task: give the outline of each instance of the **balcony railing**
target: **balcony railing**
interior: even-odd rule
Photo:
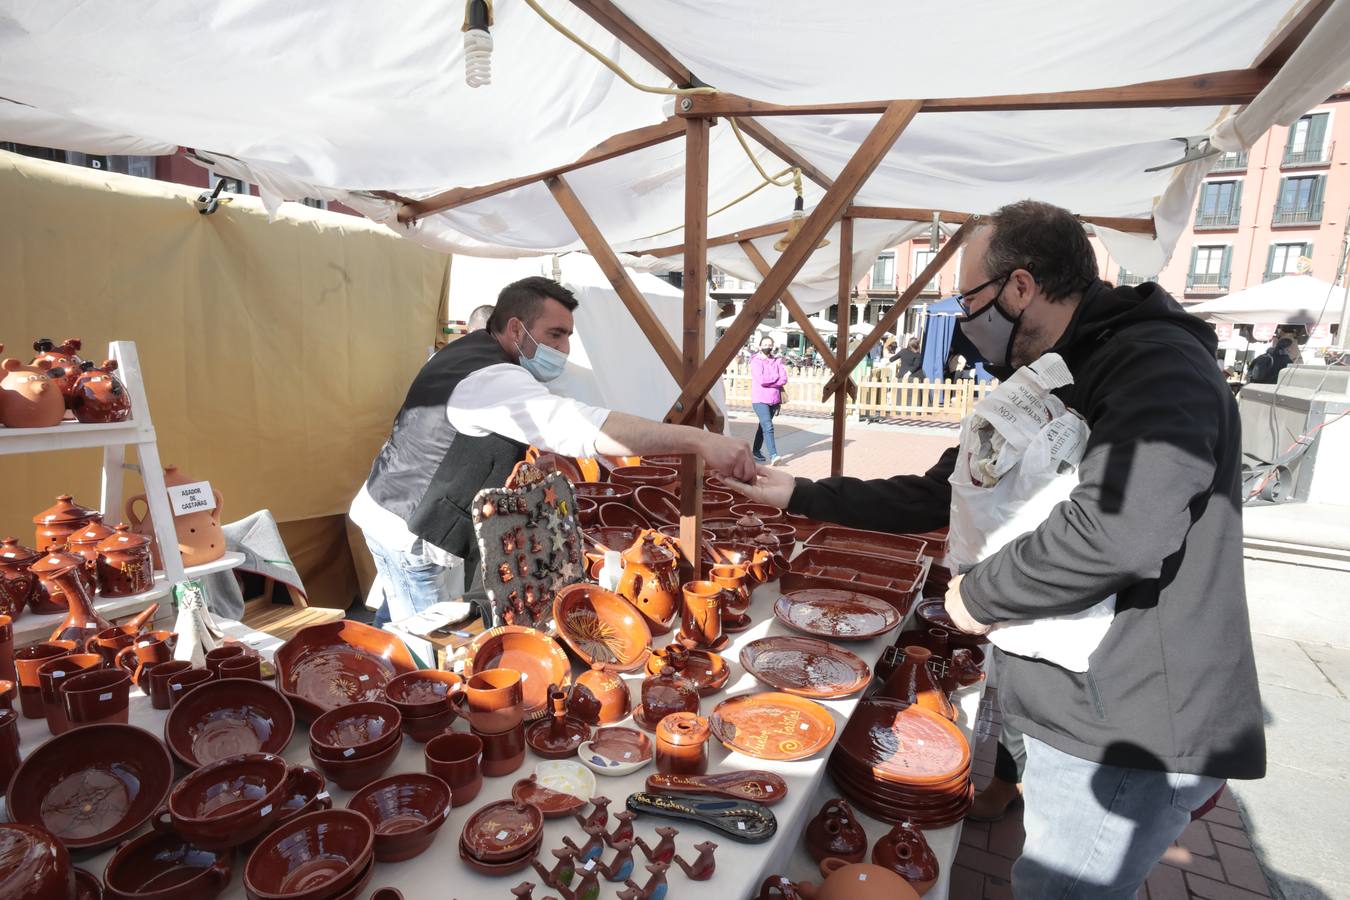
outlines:
[[[1297,274],[1292,271],[1287,272],[1281,271],[1272,271],[1268,270],[1264,272],[1263,278],[1263,282],[1267,282],[1289,275]]]
[[[1186,290],[1198,292],[1226,292],[1229,288],[1229,275],[1221,273],[1200,273],[1190,272],[1187,277]]]
[[[1248,164],[1248,151],[1230,151],[1220,154],[1214,167],[1211,171],[1212,173],[1245,171]]]
[[[1156,275],[1138,275],[1121,270],[1117,278],[1116,283],[1118,287],[1131,286],[1135,286],[1156,280]]]
[[[1240,225],[1240,208],[1211,213],[1197,213],[1195,223],[1196,230],[1209,229],[1232,228]]]
[[[1301,150],[1285,150],[1281,165],[1285,167],[1314,166],[1329,163],[1334,152],[1334,142],[1329,142],[1317,147],[1306,147]]]
[[[1316,224],[1321,222],[1323,208],[1323,204],[1320,202],[1315,204],[1298,207],[1283,208],[1276,206],[1272,218],[1272,225]]]

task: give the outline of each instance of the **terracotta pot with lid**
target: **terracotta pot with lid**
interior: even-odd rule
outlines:
[[[36,550],[20,545],[16,537],[7,537],[0,541],[0,614],[16,618],[32,600],[37,586],[37,576],[30,571],[32,565],[42,557]]]
[[[54,504],[33,517],[32,521],[36,526],[35,535],[36,547],[43,552],[65,548],[71,535],[81,530],[94,521],[99,514],[97,510],[85,507],[74,501],[70,494],[62,494],[57,497]]]
[[[645,531],[622,555],[625,567],[616,591],[631,603],[646,619],[653,635],[669,633],[672,620],[680,608],[679,555],[672,547],[669,538],[652,531]]]
[[[62,375],[54,377],[63,396],[63,404],[65,408],[73,409],[73,394],[85,361],[77,353],[83,347],[80,337],[69,338],[58,345],[52,339],[43,337],[37,340],[32,345],[36,355],[30,365],[37,366],[43,363],[62,370]]]
[[[212,489],[216,508],[174,517],[173,523],[183,564],[190,567],[207,563],[220,558],[226,551],[225,538],[220,524],[223,498],[219,491]],[[139,494],[127,499],[124,511],[132,523],[132,531],[145,535],[153,540],[153,527],[145,494]],[[174,464],[165,467],[164,480],[166,488],[195,483],[201,480],[181,472]],[[145,513],[139,516],[135,510],[138,503],[146,505]],[[152,550],[156,555],[160,551],[152,544]]]
[[[37,365],[24,366],[19,359],[9,358],[3,361],[3,373],[0,377],[0,425],[12,428],[26,428],[49,427],[59,424],[65,413],[65,405],[59,382],[54,379],[64,376],[64,370],[52,367],[46,360]]]
[[[107,359],[98,367],[86,360],[77,372],[77,376],[73,389],[68,395],[68,401],[78,421],[85,423],[108,423],[125,421],[130,417],[131,407],[129,395],[123,383],[113,374],[117,366],[116,360]]]
[[[707,741],[710,734],[709,720],[688,711],[668,715],[659,722],[655,730],[656,764],[658,771],[666,774],[699,775],[706,773],[708,765]]]
[[[91,596],[95,595],[99,589],[98,570],[98,545],[107,537],[113,533],[113,529],[104,524],[101,515],[97,515],[83,527],[69,535],[67,542],[67,552],[79,556],[85,561],[81,569],[82,579]]]
[[[131,531],[127,523],[119,523],[97,546],[97,569],[101,595],[108,597],[123,597],[146,592],[153,586],[154,574],[149,538]]]

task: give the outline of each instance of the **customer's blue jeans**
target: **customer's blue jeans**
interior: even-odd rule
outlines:
[[[424,550],[424,543],[419,539],[409,551],[394,550],[367,536],[366,541],[372,555],[377,571],[381,575],[386,599],[379,607],[374,622],[378,628],[390,621],[389,597],[393,594],[416,613],[438,602],[460,598],[463,592],[463,565],[452,567],[443,566],[431,560]]]
[[[1113,900],[1132,900],[1162,854],[1185,828],[1194,812],[1221,788],[1221,778],[1101,765],[1074,757],[1030,736],[1025,736],[1026,763],[1023,781],[1025,844],[1012,872],[1013,896],[1027,900]]]
[[[769,404],[755,402],[752,406],[757,416],[759,423],[752,446],[752,453],[755,458],[771,460],[778,455],[774,437],[773,418],[780,408],[779,404]],[[765,453],[760,453],[762,447]]]

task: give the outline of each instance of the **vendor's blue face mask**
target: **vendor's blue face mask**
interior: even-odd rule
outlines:
[[[533,357],[526,357],[518,342],[514,345],[519,355],[519,364],[537,380],[544,383],[553,381],[563,373],[568,355],[553,347],[541,344],[526,329],[525,333],[535,345]]]

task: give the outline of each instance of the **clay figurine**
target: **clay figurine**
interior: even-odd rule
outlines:
[[[718,845],[710,841],[705,841],[694,845],[694,849],[698,851],[698,856],[692,864],[688,863],[677,853],[672,860],[681,868],[689,879],[695,881],[709,880],[715,872],[715,861],[714,854]]]
[[[635,835],[633,825],[636,814],[625,809],[615,813],[614,817],[618,822],[613,831],[605,836],[606,843],[612,848],[623,842],[632,842]]]
[[[928,891],[936,881],[939,873],[939,864],[921,831],[908,820],[903,820],[894,826],[873,848],[871,858],[872,863],[890,869],[903,878],[921,895]]]
[[[817,862],[829,857],[833,857],[852,862],[862,862],[865,857],[868,843],[867,835],[847,802],[838,797],[826,802],[816,816],[808,823],[804,836],[805,844],[808,851]]]
[[[76,383],[80,375],[84,361],[78,354],[83,342],[78,338],[70,338],[58,345],[49,338],[40,338],[32,344],[36,354],[30,365],[37,366],[44,361],[54,369],[62,370],[61,374],[53,373],[52,377],[57,380],[63,399],[64,408],[74,409],[72,399]]]
[[[633,842],[629,840],[619,842],[613,846],[616,851],[614,858],[607,864],[598,861],[598,868],[608,881],[615,882],[624,882],[632,875],[634,869]]]
[[[590,799],[593,808],[589,815],[583,817],[580,812],[574,813],[574,817],[581,827],[589,833],[592,827],[604,828],[608,823],[608,806],[611,801],[607,797],[597,796]]]
[[[572,888],[560,883],[551,886],[566,900],[597,900],[600,892],[599,871],[599,866],[595,860],[591,860],[583,864],[577,865],[575,870],[578,877],[577,885]]]
[[[564,836],[562,840],[565,845],[575,851],[577,858],[584,861],[596,858],[604,851],[605,845],[603,837],[603,828],[593,826],[585,829],[590,838],[584,846],[577,846],[568,836]]]
[[[124,385],[113,373],[117,367],[117,361],[108,359],[99,367],[88,361],[83,363],[73,390],[67,399],[75,416],[81,423],[108,423],[125,421],[130,417],[131,407],[129,395]]]
[[[663,900],[667,891],[666,871],[669,867],[668,861],[645,866],[651,875],[646,884],[640,888],[631,880],[624,882],[630,891],[637,891],[636,897],[640,900]]]
[[[511,893],[519,900],[533,900],[533,891],[535,887],[534,883],[525,881],[511,889]]]
[[[660,839],[654,848],[647,845],[641,836],[635,837],[635,842],[645,855],[649,862],[669,865],[673,859],[675,852],[674,838],[679,834],[678,829],[668,826],[659,826],[655,829]]]
[[[544,883],[550,887],[569,884],[574,876],[576,851],[569,846],[563,848],[550,851],[558,861],[550,872],[537,858],[531,860],[532,865]]]
[[[0,424],[12,428],[26,428],[49,427],[59,424],[65,413],[65,402],[58,383],[54,379],[65,374],[61,368],[53,368],[49,361],[43,360],[38,365],[24,366],[19,359],[7,358],[2,363],[4,373],[0,378]]]

